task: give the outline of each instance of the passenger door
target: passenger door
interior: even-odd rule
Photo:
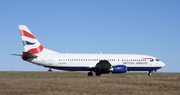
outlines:
[[[51,57],[49,60],[49,65],[53,65],[53,61]]]

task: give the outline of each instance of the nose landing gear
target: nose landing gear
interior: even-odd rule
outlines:
[[[148,74],[150,77],[152,75],[150,70]]]

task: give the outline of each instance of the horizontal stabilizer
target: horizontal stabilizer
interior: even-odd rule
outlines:
[[[16,56],[21,56],[21,54],[10,54]]]
[[[33,58],[37,58],[38,56],[33,54],[29,52],[23,52],[23,57]]]

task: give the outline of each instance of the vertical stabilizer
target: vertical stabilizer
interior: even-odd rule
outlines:
[[[31,32],[26,26],[27,25],[19,25],[20,32],[24,47],[25,51],[28,52],[32,53],[33,54],[37,54],[43,51],[44,48],[34,36]]]

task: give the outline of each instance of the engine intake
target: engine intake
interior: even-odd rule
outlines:
[[[112,73],[125,73],[127,71],[127,67],[124,65],[115,65],[117,66],[113,66],[112,70],[111,68]]]

